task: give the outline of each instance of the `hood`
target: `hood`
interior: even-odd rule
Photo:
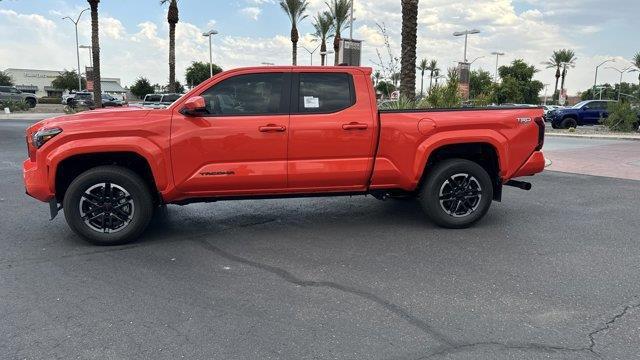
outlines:
[[[49,127],[57,126],[67,124],[74,124],[85,123],[89,125],[93,122],[98,121],[119,120],[128,119],[132,121],[143,120],[151,110],[149,109],[138,107],[122,107],[120,108],[108,108],[85,111],[74,114],[64,115],[46,119],[36,124],[37,125]]]

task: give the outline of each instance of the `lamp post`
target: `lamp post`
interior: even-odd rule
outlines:
[[[614,67],[609,67],[611,66],[605,68],[610,69],[611,69],[616,71],[620,73],[620,78],[618,86],[619,88],[618,92],[617,101],[620,101],[621,92],[622,84],[622,80],[623,74],[629,72],[633,72],[638,71],[637,69],[633,69],[632,70],[633,66],[630,66],[621,70]]]
[[[209,31],[202,34],[202,36],[210,38],[209,39],[209,51],[210,59],[209,63],[210,71],[210,77],[214,76],[213,75],[212,60],[212,42],[211,38],[213,34],[214,35],[218,34],[218,31],[212,29],[212,30]]]
[[[76,51],[77,55],[78,81],[78,91],[82,91],[81,80],[81,72],[80,67],[79,52],[78,31],[78,24],[83,13],[91,9],[87,8],[80,12],[76,20],[73,20],[71,17],[67,16],[62,18],[63,20],[66,19],[70,20],[74,25],[75,27]]]
[[[474,29],[470,30],[467,30],[453,33],[453,36],[460,36],[464,35],[465,39],[464,46],[464,55],[463,60],[466,64],[467,60],[467,43],[468,35],[471,34],[476,34],[480,33],[480,30]]]
[[[313,50],[313,51],[310,50],[304,46],[301,45],[302,48],[307,51],[310,55],[310,65],[313,66],[313,54],[317,51],[320,46],[321,45],[316,46]]]
[[[89,63],[91,68],[93,68],[92,51],[91,52],[92,46],[86,45],[80,45],[79,48],[82,49],[88,49],[89,51],[89,59],[90,59]]]
[[[547,91],[550,84],[547,83],[542,85],[544,85],[544,101],[543,105],[547,106]]]
[[[476,61],[482,58],[484,58],[487,56],[481,56],[477,57],[469,63],[470,66]]]
[[[503,52],[495,51],[490,54],[497,56],[496,57],[496,59],[495,72],[494,80],[497,84],[498,80],[498,73],[499,57],[505,55],[505,53]]]
[[[609,62],[615,62],[615,59],[609,59],[604,61],[595,67],[595,74],[593,92],[593,97],[595,100],[595,92],[597,84],[598,72],[599,67]]]

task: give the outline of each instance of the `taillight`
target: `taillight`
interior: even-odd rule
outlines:
[[[533,119],[535,120],[534,121],[538,127],[538,144],[534,150],[538,151],[542,149],[544,144],[545,126],[544,119],[541,117],[537,117]]]

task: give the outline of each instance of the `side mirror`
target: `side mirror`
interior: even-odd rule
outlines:
[[[206,112],[206,102],[202,96],[193,96],[186,100],[183,107],[181,111],[184,115],[190,115],[192,116],[204,113]]]

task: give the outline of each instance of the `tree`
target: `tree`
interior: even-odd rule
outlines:
[[[176,80],[174,88],[175,88],[175,93],[181,94],[185,93],[185,88],[180,82]],[[167,87],[168,90],[170,84],[168,84]]]
[[[437,65],[437,60],[434,59],[429,62],[427,69],[430,73],[429,93],[431,91],[434,74],[437,76],[436,72],[439,73],[439,69]]]
[[[380,81],[376,86],[376,90],[382,94],[383,96],[388,98],[396,89],[396,88],[391,82],[385,81]]]
[[[396,85],[397,87],[399,80],[400,82],[401,77],[401,73],[397,72],[392,74],[390,78],[395,87]]]
[[[94,101],[96,108],[100,108],[102,105],[101,76],[100,59],[99,29],[98,5],[101,0],[87,0],[90,6],[91,12],[91,26],[92,30],[91,34],[92,48],[93,72],[92,78],[93,84]]]
[[[297,28],[297,24],[302,20],[308,16],[305,13],[306,9],[308,5],[307,0],[281,0],[280,5],[282,9],[287,15],[291,23],[290,39],[292,43],[292,65],[297,65],[297,44],[299,40],[299,33]]]
[[[205,81],[210,78],[210,73],[209,64],[202,62],[194,61],[186,70],[186,82],[189,87],[194,87]],[[212,66],[214,75],[223,71],[218,65],[214,64]]]
[[[475,70],[470,73],[470,98],[473,99],[483,95],[489,95],[492,91],[493,78],[491,74],[487,71],[480,69],[479,70]]]
[[[333,28],[335,33],[334,38],[333,46],[335,55],[334,61],[334,65],[338,66],[339,56],[339,51],[341,36],[342,31],[346,30],[349,26],[348,20],[351,6],[352,4],[351,0],[334,0],[330,3],[324,3],[329,7],[331,16],[333,20]]]
[[[634,55],[633,59],[633,63],[638,70],[640,70],[640,52],[638,52]],[[639,84],[640,86],[640,71],[638,76]]]
[[[575,63],[577,59],[573,50],[565,49],[560,50],[560,55],[562,62],[562,68],[563,66],[561,77],[561,93],[564,92],[565,86],[564,88],[568,68],[575,68]]]
[[[9,75],[2,71],[0,71],[0,86],[13,86],[14,84],[12,79]]]
[[[451,108],[460,106],[462,100],[459,89],[459,76],[456,68],[452,68],[448,70],[448,78],[446,84],[442,86],[436,84],[432,89],[423,102],[418,107],[425,107],[424,104],[428,107],[437,108]]]
[[[401,69],[400,90],[401,96],[411,99],[415,99],[416,71],[416,56],[417,32],[418,0],[401,0],[402,7],[401,54]]]
[[[326,41],[328,37],[334,36],[329,34],[333,29],[333,19],[330,12],[326,11],[325,12],[319,13],[314,17],[313,24],[315,31],[316,32],[312,35],[321,41],[320,51],[321,55],[321,65],[324,67],[327,48]]]
[[[78,76],[75,70],[69,71],[66,70],[61,73],[52,81],[52,85],[54,88],[72,91],[78,91]],[[86,78],[81,78],[82,87],[86,88]]]
[[[562,56],[559,50],[555,50],[550,58],[544,63],[547,68],[556,68],[555,77],[555,81],[554,92],[552,98],[555,103],[558,99],[558,87],[559,79],[561,75]]]
[[[421,82],[420,95],[423,96],[424,94],[423,87],[424,89],[424,77],[425,73],[428,69],[428,63],[427,59],[422,59],[419,64],[418,66],[418,70],[420,70],[421,74]]]
[[[377,86],[380,81],[381,77],[381,75],[380,71],[375,71],[373,74],[374,86]]]
[[[179,21],[179,12],[177,4],[177,0],[161,0],[159,4],[163,5],[167,3],[169,4],[167,15],[167,20],[169,24],[169,87],[168,91],[173,94],[176,90],[175,85],[176,81],[175,72],[175,33],[176,25]]]
[[[138,98],[143,99],[145,95],[154,93],[154,88],[149,81],[149,80],[143,77],[139,77],[130,88],[130,92]]]
[[[526,64],[522,59],[517,59],[507,66],[501,66],[498,72],[502,80],[500,84],[496,86],[494,96],[494,102],[499,104],[504,103],[514,103],[539,104],[539,94],[544,86],[540,81],[532,80],[534,75],[538,71],[534,66]]]

